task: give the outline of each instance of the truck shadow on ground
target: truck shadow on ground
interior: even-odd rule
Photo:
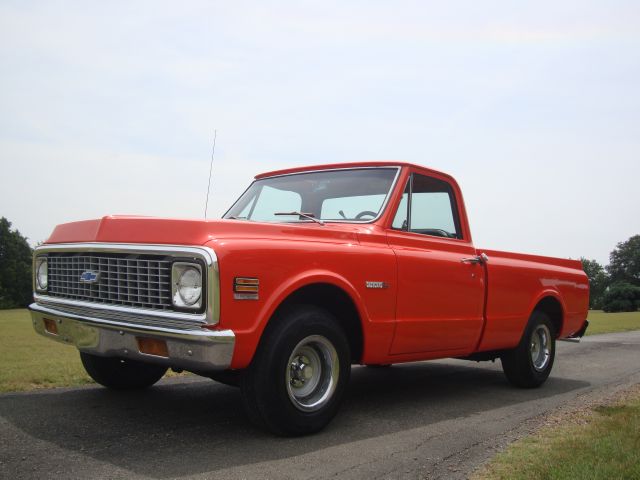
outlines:
[[[503,407],[561,394],[588,386],[587,382],[552,377],[541,389],[521,390],[509,386],[497,366],[472,364],[458,361],[398,365],[384,369],[354,368],[347,398],[339,415],[325,431],[303,439],[278,438],[255,429],[247,420],[242,409],[239,390],[210,381],[190,381],[165,383],[143,392],[123,393],[94,388],[7,395],[0,397],[0,412],[3,417],[32,438],[49,442],[75,454],[85,455],[138,474],[159,478],[173,477],[215,471],[235,466],[298,456],[310,452],[355,441],[425,426],[441,421],[462,418]]]

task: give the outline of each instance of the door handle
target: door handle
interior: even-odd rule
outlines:
[[[489,258],[488,257],[485,253],[476,256],[463,258],[461,260],[462,263],[478,264],[487,263]]]

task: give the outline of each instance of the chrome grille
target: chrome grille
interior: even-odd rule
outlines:
[[[107,304],[159,310],[168,310],[172,309],[171,294],[171,260],[163,256],[133,254],[95,253],[52,253],[48,255],[48,296]],[[87,272],[98,273],[97,279],[94,283],[81,281],[81,276]]]

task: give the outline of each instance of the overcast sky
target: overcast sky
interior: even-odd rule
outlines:
[[[574,258],[585,256],[606,263],[615,244],[640,231],[640,3],[636,1],[480,1],[164,2],[39,2],[0,0],[0,216],[5,216],[33,243],[44,240],[57,223],[114,214],[203,217],[213,131],[218,130],[209,217],[219,217],[260,171],[316,163],[397,159],[424,165],[454,174],[463,190],[476,246]]]

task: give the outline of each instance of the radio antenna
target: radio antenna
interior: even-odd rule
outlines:
[[[211,157],[209,177],[205,207],[204,218],[207,219],[208,201],[210,190],[211,183],[212,169],[215,152],[216,140],[217,134],[217,130],[214,130],[214,135],[212,151]]]

